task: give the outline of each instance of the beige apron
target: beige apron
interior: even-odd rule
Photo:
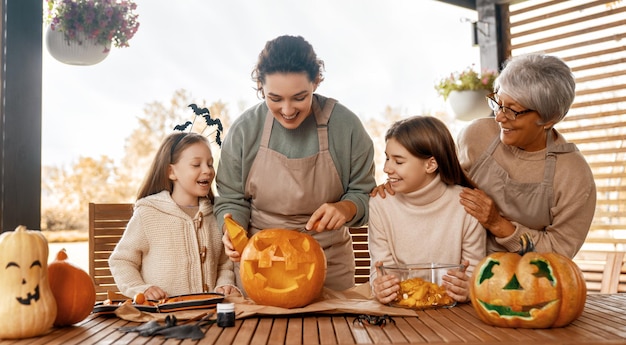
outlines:
[[[304,226],[314,211],[324,203],[339,201],[344,192],[340,177],[328,149],[328,131],[327,124],[336,101],[329,98],[321,110],[317,97],[315,97],[311,106],[316,120],[319,145],[319,152],[309,157],[291,159],[268,148],[274,117],[269,111],[266,117],[259,150],[253,163],[245,185],[245,198],[251,200],[251,215],[249,231],[251,235],[263,229],[272,228],[298,229],[311,235],[319,242],[325,253],[327,261],[327,271],[325,287],[335,290],[343,290],[353,287],[355,266],[351,239],[347,226],[337,230],[318,232],[304,230]]]
[[[539,183],[522,183],[511,179],[509,175],[496,161],[492,155],[501,143],[499,135],[491,144],[470,170],[469,175],[479,188],[487,193],[494,201],[503,216],[508,219],[519,223],[531,229],[543,230],[552,223],[551,209],[554,203],[553,182],[556,164],[557,154],[577,151],[576,146],[572,143],[555,145],[551,129],[546,144],[546,156],[543,181]],[[503,247],[496,243],[492,235],[488,237],[488,252],[499,251],[507,251]]]

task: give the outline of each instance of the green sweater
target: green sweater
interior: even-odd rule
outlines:
[[[231,213],[234,219],[244,227],[248,227],[250,216],[250,200],[244,199],[244,187],[251,167],[258,151],[264,123],[268,108],[265,102],[261,102],[246,111],[234,121],[223,142],[220,160],[216,178],[217,195],[214,208],[219,226],[223,228],[223,217],[225,213]],[[336,103],[328,124],[329,150],[341,180],[344,190],[341,200],[350,200],[357,206],[357,213],[347,225],[352,227],[367,224],[369,193],[375,186],[374,165],[373,159],[374,155],[373,143],[358,117],[343,105]],[[297,129],[287,129],[274,119],[269,148],[283,154],[289,158],[303,158],[317,153],[319,149],[315,117],[310,114]],[[315,94],[322,108],[327,98]],[[268,181],[268,183],[280,183],[277,181]]]

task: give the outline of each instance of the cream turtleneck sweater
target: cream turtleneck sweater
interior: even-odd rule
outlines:
[[[377,196],[370,199],[369,238],[369,249],[372,263],[370,281],[374,280],[376,273],[374,265],[377,261],[382,261],[384,265],[426,263],[430,262],[459,264],[463,260],[469,260],[470,264],[467,272],[470,276],[475,266],[486,254],[486,231],[475,218],[465,212],[459,197],[462,187],[457,185],[449,186],[443,183],[438,174],[434,180],[422,189],[411,193],[388,195],[384,198]]]

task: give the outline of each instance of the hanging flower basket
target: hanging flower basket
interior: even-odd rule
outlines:
[[[462,91],[451,91],[448,96],[447,102],[452,112],[458,120],[469,121],[478,118],[489,116],[492,112],[487,103],[486,96],[489,92],[485,90],[466,90]]]
[[[96,64],[104,60],[109,54],[111,46],[111,41],[107,44],[99,44],[94,38],[89,38],[82,32],[77,32],[75,39],[66,39],[63,32],[54,30],[49,26],[46,33],[46,46],[50,54],[57,60],[65,64],[86,66]]]
[[[53,57],[62,62],[75,65],[90,65],[100,62],[107,56],[111,46],[120,47],[128,47],[130,39],[135,35],[139,26],[138,15],[134,13],[137,6],[132,0],[46,0],[48,5],[47,17],[45,21],[49,26],[46,35],[46,41],[47,47]]]

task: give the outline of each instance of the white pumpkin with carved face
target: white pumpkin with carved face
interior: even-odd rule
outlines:
[[[47,265],[48,255],[48,244],[41,232],[27,230],[24,226],[20,226],[14,231],[3,232],[0,236],[0,338],[11,339],[32,337],[42,334],[51,328],[55,319],[57,311],[56,301],[49,285]]]

